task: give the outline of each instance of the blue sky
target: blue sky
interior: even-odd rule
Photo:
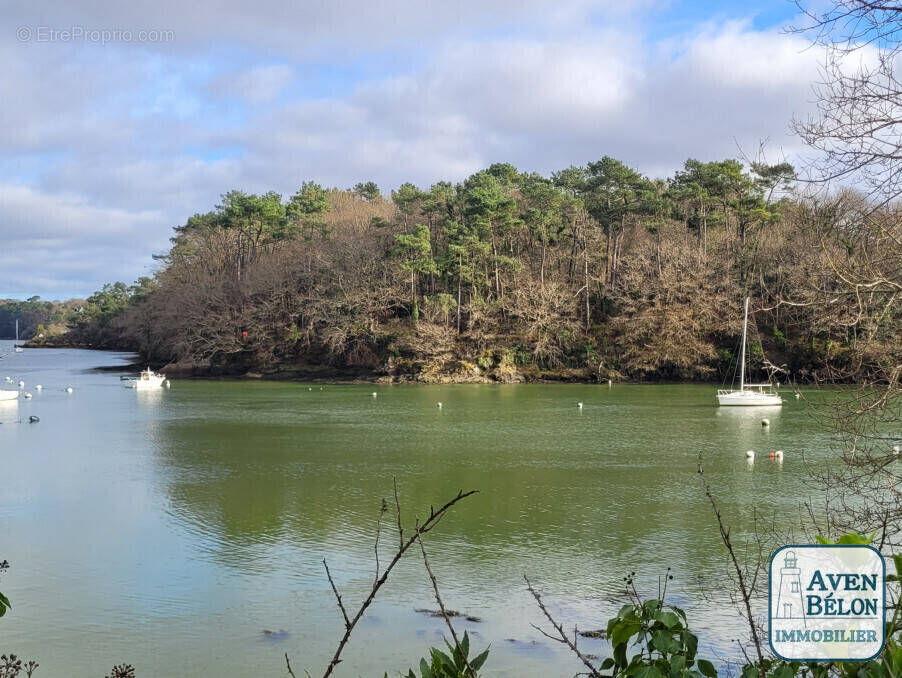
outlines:
[[[255,0],[212,0],[199,6],[174,0],[132,1],[11,0],[0,8],[0,57],[4,66],[0,102],[0,296],[58,298],[88,295],[104,283],[153,274],[152,254],[165,251],[172,228],[194,213],[211,209],[228,189],[293,193],[305,179],[340,188],[374,179],[386,193],[408,179],[426,187],[437,180],[459,180],[493,162],[511,162],[523,170],[544,172],[613,155],[652,176],[670,175],[687,157],[714,159],[754,153],[765,139],[769,158],[802,162],[806,150],[789,132],[791,117],[808,115],[819,56],[804,37],[783,32],[798,11],[790,1],[763,2],[560,0],[552,4],[540,0],[408,3],[388,0]],[[113,33],[111,38],[38,39],[50,29]],[[163,39],[139,40],[141,30],[166,32]]]

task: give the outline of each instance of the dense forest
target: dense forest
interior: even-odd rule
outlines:
[[[425,190],[405,183],[386,199],[372,181],[347,190],[327,189],[308,181],[291,197],[228,191],[214,210],[194,215],[175,230],[170,251],[159,258],[159,272],[132,285],[110,284],[67,314],[68,333],[48,340],[76,345],[133,349],[155,366],[190,374],[381,377],[399,380],[441,381],[550,379],[723,380],[734,370],[745,295],[752,297],[751,370],[786,381],[867,379],[898,349],[900,336],[888,334],[886,321],[871,329],[847,278],[880,266],[881,239],[860,225],[876,213],[865,198],[847,190],[824,196],[800,195],[790,164],[689,161],[668,179],[650,179],[610,156],[595,162],[542,176],[497,163],[459,183],[439,182]]]

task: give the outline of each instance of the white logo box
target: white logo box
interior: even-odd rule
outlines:
[[[868,545],[788,545],[777,550],[771,558],[769,572],[769,640],[774,654],[787,661],[866,661],[879,655],[885,643],[886,573],[885,561],[878,550]]]

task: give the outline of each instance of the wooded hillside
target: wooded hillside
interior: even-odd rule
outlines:
[[[70,342],[134,348],[155,365],[213,374],[348,374],[424,380],[517,380],[528,378],[666,380],[721,380],[729,374],[741,332],[743,297],[751,296],[756,330],[750,335],[752,369],[763,371],[762,349],[782,380],[859,379],[899,350],[898,322],[892,337],[867,325],[874,309],[859,317],[859,302],[870,303],[846,284],[848,277],[876,271],[899,277],[898,245],[872,228],[875,215],[895,224],[889,207],[875,213],[864,198],[846,190],[827,198],[799,198],[790,164],[688,161],[672,178],[651,180],[613,158],[605,157],[584,167],[571,167],[546,177],[497,163],[457,184],[442,181],[425,190],[405,183],[386,200],[372,182],[341,191],[306,182],[293,197],[228,192],[213,211],[194,215],[177,229],[155,279],[108,287],[91,298],[87,312],[71,319]]]

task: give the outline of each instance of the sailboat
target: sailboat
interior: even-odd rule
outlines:
[[[14,347],[14,352],[19,353],[23,352],[23,348],[22,348],[18,345],[19,339],[19,335],[18,328],[19,324],[17,318],[16,323],[16,337]]]
[[[747,339],[749,297],[745,301],[745,310],[741,351],[740,368],[740,384],[738,390],[730,390],[722,389],[717,391],[717,401],[720,406],[782,406],[782,400],[770,383],[749,384],[745,383],[745,362]]]

